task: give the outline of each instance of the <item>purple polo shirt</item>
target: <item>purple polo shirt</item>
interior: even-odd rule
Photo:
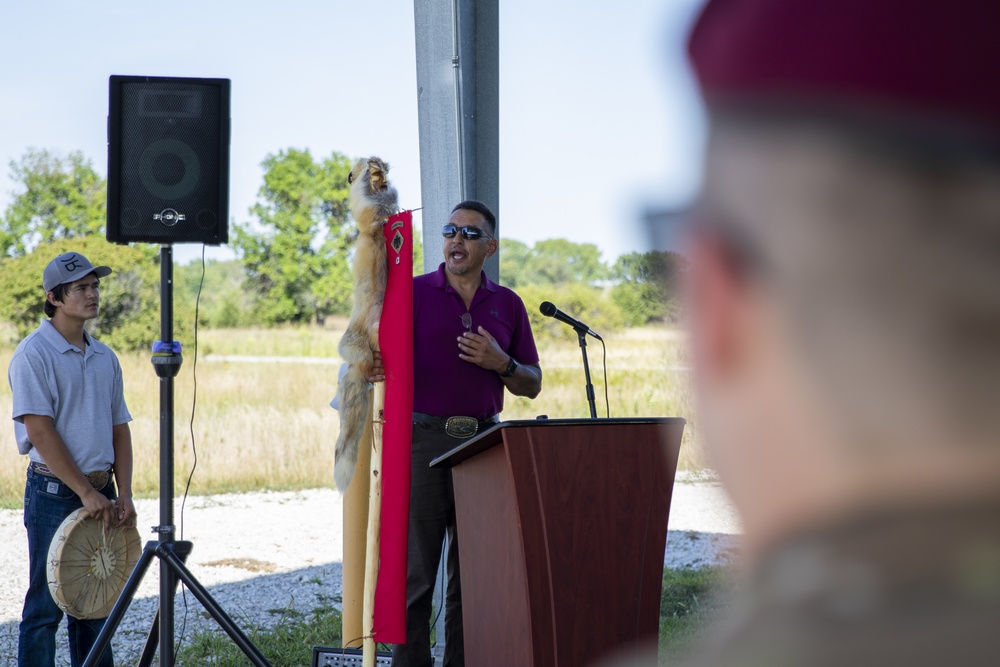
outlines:
[[[525,308],[520,298],[511,290],[489,280],[485,275],[468,311],[461,296],[448,284],[443,262],[437,271],[414,278],[414,411],[439,416],[469,416],[481,419],[493,416],[502,410],[505,386],[498,374],[459,358],[458,337],[466,331],[461,318],[467,312],[471,315],[473,333],[481,326],[496,339],[501,348],[521,364],[537,364],[539,359]]]

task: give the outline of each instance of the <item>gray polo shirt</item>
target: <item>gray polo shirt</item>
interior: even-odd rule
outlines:
[[[22,416],[30,414],[49,416],[79,468],[85,473],[108,468],[114,462],[113,439],[113,426],[132,421],[124,399],[121,367],[115,353],[86,333],[88,344],[84,352],[68,342],[48,320],[43,320],[38,328],[21,342],[11,358],[8,377],[13,396],[13,415],[16,439],[20,453],[28,454],[32,461],[45,463],[28,439]]]

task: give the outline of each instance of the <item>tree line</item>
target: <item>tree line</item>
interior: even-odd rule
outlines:
[[[183,341],[193,327],[196,296],[202,286],[198,310],[199,324],[214,327],[268,326],[325,321],[327,317],[349,315],[352,295],[350,253],[357,233],[349,212],[347,176],[354,160],[338,152],[317,160],[306,150],[289,148],[267,156],[262,163],[263,179],[248,219],[230,223],[231,241],[237,260],[207,262],[203,276],[200,262],[175,267],[175,337]],[[120,349],[146,350],[159,333],[159,256],[155,244],[115,245],[104,241],[107,184],[80,151],[63,156],[34,148],[9,166],[16,187],[13,199],[0,216],[0,318],[14,325],[20,337],[32,330],[42,316],[41,273],[50,258],[72,247],[95,261],[115,268],[114,278],[104,282],[101,317],[90,327],[95,334]],[[685,265],[679,255],[664,252],[630,253],[607,265],[596,245],[559,239],[541,240],[532,246],[504,237],[500,247],[500,278],[522,296],[540,336],[555,332],[554,322],[537,314],[537,303],[554,300],[563,310],[580,314],[596,329],[607,330],[677,319],[676,282]],[[415,270],[422,271],[421,235],[415,234]]]

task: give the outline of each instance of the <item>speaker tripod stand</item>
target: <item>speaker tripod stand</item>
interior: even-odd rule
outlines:
[[[172,247],[165,243],[161,248],[161,340],[154,343],[152,362],[160,383],[160,523],[152,529],[158,534],[158,540],[147,542],[133,570],[84,663],[84,667],[95,667],[99,658],[110,644],[111,638],[122,620],[143,578],[154,558],[160,560],[159,604],[138,665],[148,667],[158,646],[161,667],[172,667],[174,663],[174,597],[179,581],[183,582],[195,597],[256,667],[272,667],[267,660],[187,568],[185,562],[194,545],[189,541],[175,541],[173,518],[173,486],[174,482],[173,417],[174,379],[179,372],[182,360],[180,343],[173,341],[173,319],[172,288],[173,280]]]

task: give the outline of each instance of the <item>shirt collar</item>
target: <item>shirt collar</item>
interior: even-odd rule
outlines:
[[[59,352],[64,353],[68,351],[73,351],[80,352],[79,348],[69,343],[48,319],[42,319],[39,331],[42,337]],[[84,335],[87,345],[86,353],[101,353],[102,351],[94,344],[94,340],[85,328]]]
[[[435,287],[446,290],[451,287],[447,281],[445,265],[442,261],[435,273],[431,275],[430,284]],[[490,292],[497,292],[499,288],[498,284],[490,280],[486,275],[485,271],[481,271],[481,284],[479,289],[485,289]]]

